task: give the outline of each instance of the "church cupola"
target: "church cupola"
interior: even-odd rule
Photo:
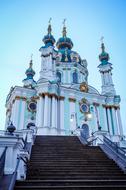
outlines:
[[[102,53],[99,55],[99,60],[100,60],[102,64],[106,64],[108,62],[109,58],[109,54],[106,52],[105,51],[105,46],[103,42],[101,44]],[[103,36],[102,39],[103,41]]]
[[[27,78],[23,80],[24,86],[24,87],[33,88],[35,88],[33,87],[37,84],[36,83],[33,78],[35,74],[35,72],[32,67],[33,65],[32,57],[29,64],[29,67],[26,71],[25,73],[27,77],[25,77]]]
[[[58,49],[58,54],[57,56],[59,61],[60,59],[60,62],[81,62],[81,60],[80,56],[76,52],[72,50],[73,46],[73,44],[72,40],[68,37],[67,38],[67,33],[65,23],[66,20],[64,18],[63,24],[62,37],[59,38],[56,44],[56,45]]]
[[[51,18],[50,18],[48,27],[47,32],[48,30],[48,34],[44,36],[43,41],[46,47],[47,46],[48,47],[49,46],[53,46],[55,42],[55,39],[51,33],[52,31],[51,22]]]
[[[27,69],[25,73],[27,77],[27,79],[33,79],[33,78],[35,74],[35,72],[32,67],[33,65],[32,59],[31,59],[29,64],[29,68]]]
[[[67,33],[65,23],[66,20],[64,18],[63,25],[62,37],[60,37],[56,44],[57,48],[60,49],[69,48],[67,49],[72,49],[73,45],[73,44],[72,40],[68,37],[66,35]]]

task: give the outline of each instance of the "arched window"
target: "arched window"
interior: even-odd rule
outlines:
[[[77,71],[74,71],[73,76],[73,83],[78,83],[78,75]]]
[[[57,75],[58,81],[59,82],[61,82],[61,74],[58,70],[56,74]]]

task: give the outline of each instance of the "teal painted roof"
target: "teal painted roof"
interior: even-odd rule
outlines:
[[[105,51],[105,47],[103,42],[101,45],[102,52],[99,56],[99,59],[102,63],[104,66],[107,62],[108,63],[109,58],[109,54],[106,52]]]
[[[52,34],[48,34],[44,36],[43,41],[45,44],[45,45],[50,46],[51,46],[55,43],[55,39]]]
[[[73,45],[73,43],[71,39],[68,37],[64,36],[60,38],[59,39],[56,44],[57,48],[60,49],[65,48],[72,49]]]
[[[32,59],[29,64],[29,68],[27,69],[25,73],[27,77],[26,80],[31,79],[33,79],[34,74],[35,76],[35,71],[33,70],[32,65],[33,64],[32,61]]]

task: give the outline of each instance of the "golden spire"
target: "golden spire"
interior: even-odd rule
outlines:
[[[51,34],[52,29],[51,26],[51,22],[52,18],[50,18],[48,22],[48,34]]]
[[[65,25],[66,19],[64,19],[63,22],[63,29],[62,33],[63,37],[66,37],[66,32],[67,34],[66,30],[66,26]]]

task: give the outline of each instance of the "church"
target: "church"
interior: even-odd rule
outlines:
[[[52,30],[50,23],[48,27],[48,32],[43,39],[44,45],[39,49],[41,57],[41,65],[40,76],[37,82],[34,79],[35,72],[33,69],[33,63],[32,59],[30,60],[29,67],[26,71],[26,77],[23,81],[23,86],[16,86],[11,88],[6,101],[6,122],[5,127],[6,129],[10,120],[16,128],[18,130],[26,129],[30,125],[36,125],[38,135],[71,135],[72,133],[76,133],[77,128],[82,127],[84,123],[87,123],[87,133],[89,130],[89,136],[93,133],[99,130],[109,134],[114,141],[119,142],[123,135],[123,132],[120,114],[120,96],[116,94],[112,78],[112,65],[109,61],[109,54],[105,50],[105,46],[103,42],[101,45],[101,53],[99,56],[99,63],[98,67],[101,77],[102,88],[100,92],[88,83],[88,71],[86,59],[82,59],[78,53],[73,50],[73,42],[67,35],[65,23],[62,32],[62,37],[59,38],[55,46],[55,39],[51,32]]]
[[[88,77],[89,73],[88,68],[88,64],[85,58],[83,59],[74,49],[74,44],[67,34],[67,28],[64,20],[62,32],[62,36],[56,41],[52,33],[52,29],[51,22],[49,21],[47,33],[43,38],[43,43],[39,50],[41,58],[41,67],[38,80],[36,81],[33,79],[35,74],[33,61],[31,56],[28,68],[25,73],[27,77],[22,81],[24,85],[20,86],[11,87],[10,91],[6,99],[6,113],[5,130],[0,137],[0,144],[2,148],[0,150],[0,155],[4,157],[2,177],[4,174],[4,183],[9,184],[7,188],[0,186],[2,190],[25,189],[58,189],[126,189],[126,178],[125,174],[126,162],[125,140],[123,130],[120,112],[120,104],[121,98],[116,93],[112,77],[112,63],[109,62],[110,58],[109,54],[105,51],[105,45],[102,38],[98,69],[101,76],[101,92],[89,84]],[[75,161],[78,159],[82,165],[87,161],[88,172],[83,174],[84,170],[79,171],[79,165]],[[58,158],[61,159],[63,156],[66,160],[60,165],[55,165]],[[101,166],[95,168],[93,161],[96,163],[101,161]],[[42,159],[46,159],[48,167],[46,167],[46,164],[41,166]],[[67,160],[73,169],[69,170],[66,164]],[[88,168],[88,158],[94,169]],[[95,183],[88,184],[88,179],[95,180]],[[84,157],[84,161],[80,160],[81,150]],[[95,176],[88,176],[92,171],[96,172]],[[47,178],[52,175],[52,170],[47,170],[53,167],[53,177]],[[112,173],[107,173],[111,165]],[[53,162],[47,160],[52,156]],[[81,144],[84,146],[84,152],[82,151]],[[94,160],[90,160],[93,156],[97,158]],[[76,168],[70,162],[78,165]],[[36,183],[41,183],[37,186],[32,184]],[[101,170],[102,165],[105,165],[102,171]],[[89,177],[83,178],[84,174]],[[8,177],[11,176],[10,184]],[[26,185],[25,181],[31,183]],[[46,156],[42,157],[45,151]],[[20,162],[17,164],[17,157]],[[104,172],[106,176],[101,176]],[[101,179],[101,184],[97,182]],[[48,184],[44,184],[47,179]],[[79,156],[76,158],[74,153]],[[45,169],[42,174],[43,167]],[[50,156],[49,152],[53,153]],[[54,176],[55,171],[57,176]],[[72,178],[70,174],[75,177]],[[58,182],[54,180],[59,179]],[[114,165],[112,162],[114,159]],[[79,183],[77,180],[81,180]],[[58,178],[61,174],[63,175]],[[66,182],[66,177],[68,181]],[[44,182],[40,180],[45,180]],[[16,181],[16,186],[14,187]]]

